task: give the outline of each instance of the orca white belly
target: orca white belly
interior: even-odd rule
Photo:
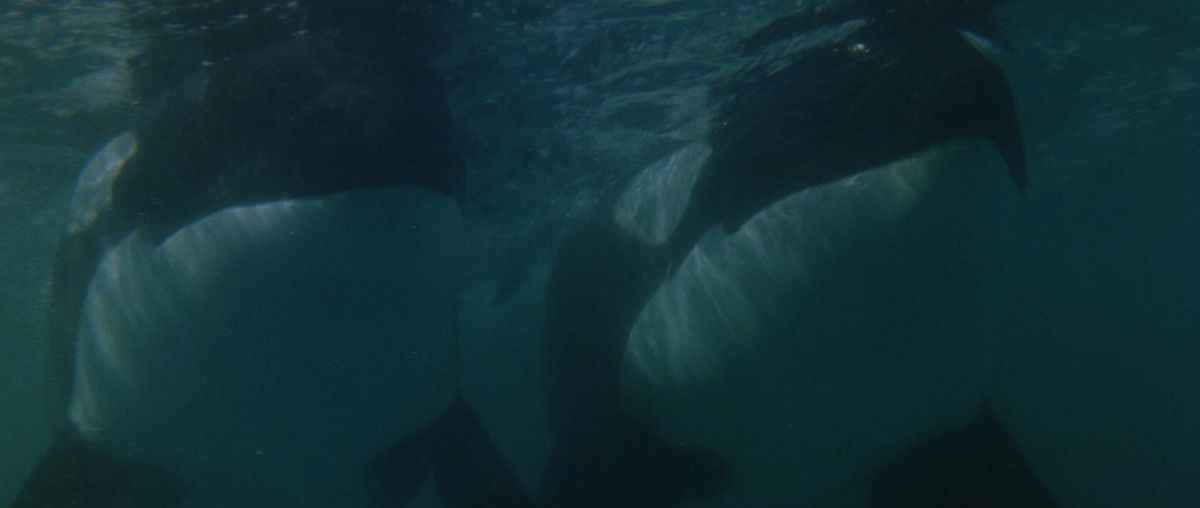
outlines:
[[[710,233],[660,286],[637,318],[624,358],[622,380],[628,407],[670,441],[716,451],[732,458],[739,472],[738,488],[724,498],[700,501],[687,506],[862,506],[876,468],[919,440],[962,425],[988,400],[1038,478],[1063,506],[1093,507],[1194,505],[1190,478],[1199,477],[1200,440],[1195,439],[1200,413],[1189,389],[1197,385],[1196,342],[1184,340],[1185,322],[1144,324],[1137,320],[1185,312],[1187,302],[1160,300],[1131,308],[1129,295],[1109,296],[1113,288],[1103,277],[1077,282],[1061,272],[1060,246],[1035,244],[1045,238],[1028,230],[1042,221],[1024,200],[1014,199],[990,168],[962,167],[964,161],[928,165],[916,158],[798,193],[767,208],[734,234]],[[687,195],[676,191],[648,210],[618,210],[618,217],[642,217],[630,234],[651,243],[646,231]],[[1170,286],[1161,278],[1191,274],[1146,269],[1146,285]],[[1179,224],[1170,216],[1157,226]],[[1112,268],[1114,275],[1138,269]]]
[[[452,363],[463,239],[460,212],[452,199],[423,190],[389,189],[231,208],[209,215],[154,246],[136,234],[123,239],[104,259],[87,293],[80,332],[70,417],[85,438],[117,454],[162,465],[203,486],[264,493],[265,498],[287,497],[293,502],[358,498],[363,465],[376,453],[412,431],[433,421],[451,402],[458,373]]]
[[[739,505],[836,505],[860,503],[873,468],[921,436],[963,424],[978,410],[993,373],[989,344],[975,333],[971,274],[954,265],[963,257],[954,251],[962,229],[946,218],[972,213],[961,207],[959,196],[977,196],[981,202],[1000,195],[1001,182],[972,185],[976,175],[992,172],[928,163],[933,155],[901,162],[790,196],[766,209],[732,235],[711,231],[652,296],[633,327],[623,366],[623,388],[633,412],[656,425],[667,440],[731,456],[739,470],[740,488],[728,495]]]

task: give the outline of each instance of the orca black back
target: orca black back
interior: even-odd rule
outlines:
[[[845,34],[834,42],[813,47],[792,43],[806,34],[788,31],[809,26],[810,15],[798,22],[769,25],[742,44],[748,64],[716,86],[712,95],[719,105],[709,141],[715,153],[701,175],[687,213],[672,242],[684,251],[714,224],[723,224],[728,231],[738,228],[758,210],[791,193],[913,155],[953,139],[979,138],[991,141],[1007,164],[1014,186],[1023,191],[1029,184],[1024,144],[1011,86],[1002,69],[969,41],[963,30],[994,23],[983,9],[936,9],[923,1],[920,8],[907,9],[877,5],[863,12],[870,17],[845,20],[839,27]]]

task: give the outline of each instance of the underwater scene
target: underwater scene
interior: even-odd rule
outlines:
[[[1200,500],[1200,2],[1174,0],[0,0],[0,507],[23,508],[785,508],[1189,508]]]

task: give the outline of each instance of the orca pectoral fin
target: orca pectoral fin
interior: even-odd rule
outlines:
[[[962,427],[939,434],[917,444],[877,471],[869,496],[869,508],[898,508],[940,506],[967,506],[983,508],[1019,506],[1029,508],[1057,508],[1059,504],[1045,485],[1037,478],[1016,442],[989,406],[985,404],[973,421]]]
[[[463,399],[459,396],[437,423],[438,433],[433,455],[434,469],[440,496],[451,508],[532,508],[534,503],[524,490],[518,478],[483,426],[480,419]]]
[[[423,483],[432,470],[432,459],[434,443],[437,438],[438,425],[436,422],[383,451],[370,461],[367,467],[366,478],[366,486],[369,508],[406,508],[417,495]]]
[[[11,508],[168,508],[182,506],[187,490],[181,479],[164,469],[112,456],[87,443],[72,431],[68,431],[58,438],[44,456],[22,488]]]

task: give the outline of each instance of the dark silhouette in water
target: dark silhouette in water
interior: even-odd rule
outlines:
[[[619,229],[603,211],[568,234],[560,248],[549,282],[546,332],[549,422],[555,443],[545,479],[544,505],[551,507],[669,507],[687,499],[715,494],[731,481],[731,469],[721,458],[709,453],[672,446],[655,436],[652,429],[622,412],[618,371],[629,330],[648,294],[660,283],[666,259],[659,250],[650,249]]]
[[[789,194],[895,161],[952,139],[981,137],[992,141],[1006,161],[1014,183],[1021,190],[1028,185],[1024,150],[1010,86],[1003,72],[959,32],[964,29],[982,32],[991,25],[992,1],[843,1],[841,10],[800,13],[769,26],[739,45],[747,62],[742,70],[715,86],[711,95],[717,109],[707,141],[713,151],[702,166],[681,220],[662,246],[645,243],[613,221],[621,187],[613,189],[587,220],[566,235],[551,273],[547,307],[548,408],[554,446],[544,495],[547,507],[670,507],[688,499],[716,494],[731,484],[733,472],[723,458],[702,450],[681,449],[667,443],[625,411],[619,378],[622,360],[634,321],[656,287],[713,226],[735,229],[759,211]],[[815,28],[845,29],[846,36],[827,44],[790,44]]]
[[[911,508],[944,507],[1000,508],[1019,506],[1025,508],[1055,508],[1059,505],[1044,484],[1035,476],[1018,445],[999,420],[990,406],[985,406],[975,418],[965,426],[935,435],[917,444],[878,470],[871,486],[868,508]]]
[[[424,479],[431,474],[436,481],[437,491],[445,503],[453,508],[511,507],[531,507],[535,504],[520,488],[520,483],[491,441],[478,417],[460,395],[445,413],[436,422],[385,451],[370,462],[367,473],[370,508],[397,507],[407,506],[416,495]]]
[[[686,251],[715,221],[732,231],[769,204],[800,189],[843,178],[851,174],[914,154],[931,146],[957,138],[982,138],[991,141],[1005,160],[1014,184],[1023,191],[1029,184],[1023,142],[1011,88],[1003,71],[960,33],[971,20],[966,14],[980,16],[975,24],[990,25],[987,11],[959,13],[957,4],[979,2],[916,2],[930,7],[882,11],[836,44],[793,51],[786,39],[760,48],[752,63],[713,90],[719,109],[709,140],[714,152],[698,180],[690,205],[671,243]],[[781,28],[772,25],[764,29],[779,38]],[[946,10],[932,7],[948,3]]]
[[[519,508],[536,506],[531,498],[521,488],[521,483],[488,434],[481,420],[459,392],[447,410],[435,421],[380,453],[366,466],[368,508],[400,507],[408,506],[416,496],[424,480],[432,474],[439,496],[450,508]],[[457,372],[462,370],[461,346],[456,344],[451,365]]]
[[[428,52],[431,18],[418,2],[391,2],[382,7],[352,6],[322,14],[316,32],[235,57],[187,80],[148,109],[137,129],[136,146],[112,173],[111,200],[96,206],[87,222],[74,225],[60,244],[53,275],[50,317],[51,371],[58,389],[50,395],[59,425],[56,441],[22,489],[14,508],[180,506],[188,488],[166,468],[140,464],[87,443],[66,417],[74,373],[77,336],[88,286],[108,248],[132,232],[158,243],[193,221],[227,207],[398,186],[419,187],[457,198],[463,187],[463,164],[451,150],[449,117],[443,85],[429,66]],[[471,409],[458,397],[446,413],[419,436],[429,453],[409,460],[425,462],[426,467],[395,467],[386,454],[372,464],[369,484],[373,506],[404,505],[431,463],[452,506],[527,506],[531,504]]]
[[[89,506],[106,507],[135,506],[153,506],[170,507],[182,505],[188,487],[173,474],[159,467],[123,460],[94,449],[71,430],[62,434],[47,452],[12,505],[13,508],[32,508]]]

